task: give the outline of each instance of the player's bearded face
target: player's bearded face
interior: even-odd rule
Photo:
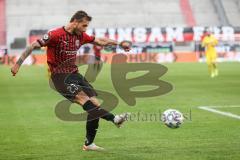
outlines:
[[[89,24],[89,21],[88,21],[84,19],[85,20],[79,21],[81,22],[76,22],[74,30],[75,33],[79,35],[83,32],[86,32],[87,28]]]

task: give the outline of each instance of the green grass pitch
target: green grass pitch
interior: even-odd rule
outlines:
[[[120,130],[110,123],[103,120],[100,121],[100,128],[95,143],[105,148],[106,152],[85,152],[81,150],[85,134],[85,122],[67,122],[59,120],[55,115],[54,109],[57,102],[64,99],[49,87],[47,77],[46,68],[38,66],[26,67],[22,67],[19,73],[15,78],[11,76],[9,67],[5,66],[0,66],[0,160],[7,160],[91,160],[155,160],[159,159],[168,160],[240,160],[240,120],[210,112],[198,109],[197,106],[223,106],[226,108],[218,108],[222,111],[227,111],[240,116],[240,63],[223,63],[219,64],[220,75],[216,78],[212,79],[208,76],[206,64],[196,63],[177,63],[173,64],[164,64],[170,70],[161,78],[173,84],[174,88],[171,92],[163,96],[148,98],[138,98],[136,107],[130,107],[120,99],[119,106],[112,112],[116,113],[129,112],[141,116],[128,121]],[[148,116],[152,114],[158,116],[159,112],[163,111],[168,108],[175,108],[181,111],[189,118],[191,109],[191,119],[186,120],[184,124],[178,129],[170,129],[165,126],[158,119],[150,119]],[[110,92],[117,95],[113,88],[110,77],[110,66],[105,64],[103,70],[97,80],[92,85],[99,89]],[[82,109],[76,105],[72,105],[72,112],[82,112]],[[228,106],[238,106],[233,108],[228,108]]]

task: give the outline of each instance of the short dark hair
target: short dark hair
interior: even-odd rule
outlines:
[[[89,21],[93,20],[92,19],[92,17],[88,15],[85,11],[79,10],[81,11],[77,11],[71,18],[70,22],[73,22],[75,20],[81,21],[85,18]]]

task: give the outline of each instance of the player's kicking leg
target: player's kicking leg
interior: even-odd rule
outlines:
[[[119,129],[121,127],[124,121],[126,121],[126,120],[129,115],[129,113],[122,113],[124,114],[116,115],[114,118],[113,124],[114,123]],[[90,98],[91,102],[98,107],[100,107],[100,103],[99,102],[95,96],[94,96]]]
[[[97,132],[99,120],[99,118],[102,118],[113,123],[118,127],[122,127],[120,126],[127,120],[128,114],[126,113],[114,116],[113,114],[105,110],[99,106],[99,103],[96,98],[89,98],[89,96],[85,93],[82,91],[80,91],[76,96],[75,100],[78,104],[82,105],[84,110],[88,112],[89,115],[88,116],[86,127],[86,138],[85,143],[83,147],[83,150],[88,151],[101,151],[104,149],[103,148],[98,146],[93,143]]]
[[[98,119],[90,120],[87,121],[86,128],[86,137],[85,144],[84,144],[82,149],[85,151],[102,151],[105,149],[102,147],[98,146],[94,143],[93,142],[97,132],[98,127],[99,117]],[[122,114],[120,115],[116,115],[114,119],[114,124],[118,127],[120,127],[123,122],[127,119],[127,114]],[[88,120],[90,116],[91,117],[90,113],[88,116]]]

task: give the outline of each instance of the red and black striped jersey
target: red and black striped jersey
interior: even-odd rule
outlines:
[[[64,27],[60,27],[50,31],[41,38],[37,40],[40,45],[42,46],[46,46],[47,48],[47,62],[49,67],[52,74],[57,73],[70,73],[77,72],[78,68],[76,64],[77,52],[82,45],[84,44],[93,42],[95,38],[94,36],[90,36],[84,32],[80,35],[73,34],[66,31]]]

